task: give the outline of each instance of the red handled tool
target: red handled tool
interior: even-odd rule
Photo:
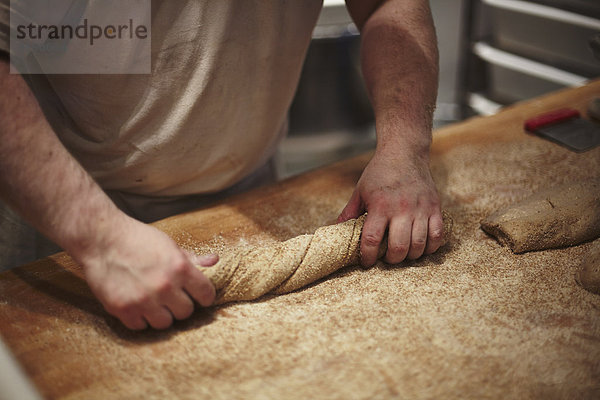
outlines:
[[[582,118],[578,110],[567,108],[562,108],[542,114],[526,120],[524,126],[527,131],[534,133],[546,138],[577,152],[583,152],[600,145],[600,125]]]

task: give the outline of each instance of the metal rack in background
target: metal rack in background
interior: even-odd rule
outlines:
[[[600,1],[590,0],[469,0],[464,9],[464,21],[462,45],[463,60],[460,82],[463,116],[494,114],[503,106],[545,94],[559,89],[584,85],[587,81],[600,77],[600,59],[595,57],[593,49],[600,47]]]

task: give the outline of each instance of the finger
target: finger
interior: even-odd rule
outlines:
[[[429,218],[428,234],[428,238],[426,247],[424,253],[427,254],[431,254],[435,252],[444,242],[444,226],[442,217],[440,213],[436,213]]]
[[[418,258],[422,256],[425,249],[427,242],[428,228],[429,218],[422,216],[415,218],[412,225],[412,231],[410,241],[410,249],[408,253],[408,258],[413,260]]]
[[[189,279],[184,284],[184,288],[191,297],[204,307],[210,306],[214,302],[215,296],[215,288],[210,280],[196,268],[191,269]]]
[[[198,266],[207,267],[212,266],[218,262],[219,258],[218,254],[213,254],[199,255],[187,252],[190,262],[194,265]]]
[[[412,223],[408,217],[398,217],[393,219],[390,223],[388,237],[388,248],[386,254],[385,261],[390,264],[397,264],[403,261],[406,257],[408,253],[410,245],[411,235]]]
[[[183,290],[176,290],[169,295],[167,299],[160,299],[176,319],[181,320],[188,318],[192,314],[194,310],[194,305],[191,299],[187,293]]]
[[[364,212],[364,210],[358,190],[355,190],[347,204],[338,217],[337,222],[340,223],[359,216]]]
[[[153,328],[158,329],[165,329],[172,325],[173,321],[173,316],[169,310],[163,306],[155,303],[151,306],[148,306],[144,311],[143,315],[146,320]]]
[[[134,330],[141,330],[147,328],[147,324],[143,317],[142,309],[143,305],[148,299],[141,291],[135,289],[129,288],[126,293],[116,290],[111,291],[104,296],[101,291],[98,296],[107,312],[117,318],[128,328]]]
[[[384,235],[387,225],[387,219],[386,217],[369,213],[366,218],[361,236],[361,242],[360,246],[361,254],[361,264],[366,267],[372,266],[377,260],[378,253],[380,244]]]
[[[204,255],[197,257],[197,261],[198,265],[200,265],[204,267],[207,267],[215,265],[219,260],[219,256],[216,254],[206,254],[208,255]]]
[[[124,312],[117,316],[122,323],[129,329],[134,330],[143,330],[149,327],[147,323],[139,312],[140,311],[131,311],[129,312]]]

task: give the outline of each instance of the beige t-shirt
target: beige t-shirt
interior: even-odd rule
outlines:
[[[323,0],[176,0],[153,0],[151,33],[152,71],[151,75],[30,75],[26,77],[52,126],[62,142],[104,189],[151,196],[172,196],[217,192],[231,186],[264,164],[273,154],[285,124],[287,110],[291,102],[299,77],[303,61]],[[0,50],[8,51],[9,0],[0,0]]]

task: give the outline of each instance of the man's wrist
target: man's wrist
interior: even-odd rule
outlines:
[[[431,142],[431,133],[426,131],[417,132],[413,131],[407,132],[407,129],[395,128],[393,133],[389,132],[386,134],[378,134],[376,153],[378,156],[417,160],[421,160],[425,162],[429,162],[429,158]]]
[[[109,204],[103,204],[98,207],[91,207],[83,210],[65,226],[62,239],[65,250],[80,262],[86,258],[96,256],[105,249],[109,249],[116,243],[117,243],[127,229],[130,218],[111,203]]]

